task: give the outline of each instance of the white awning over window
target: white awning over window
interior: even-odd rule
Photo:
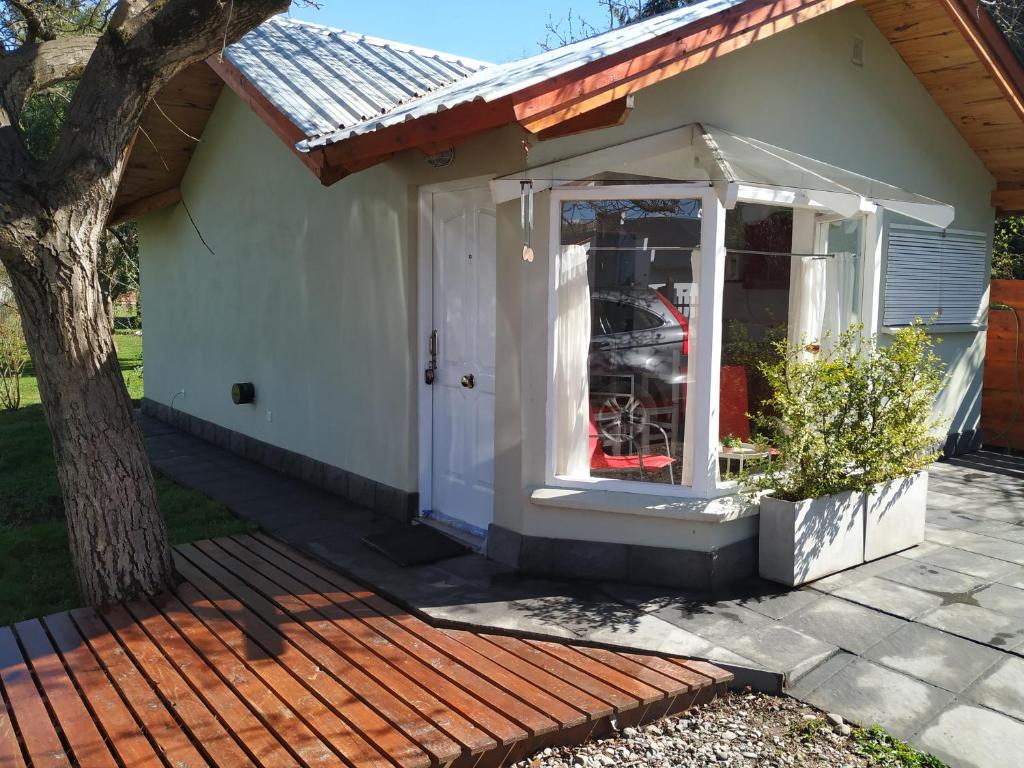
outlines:
[[[687,127],[537,167],[492,182],[492,192],[497,203],[517,198],[522,192],[524,180],[531,182],[534,192],[554,187],[609,183],[705,182],[714,187],[725,205],[731,209],[739,199],[824,209],[848,217],[877,206],[942,229],[950,226],[956,213],[952,206],[752,138],[739,136],[715,127],[694,124]]]

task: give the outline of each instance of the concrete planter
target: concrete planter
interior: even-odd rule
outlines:
[[[790,586],[796,586],[863,563],[864,547],[864,495],[859,493],[848,492],[840,494],[795,502],[766,497],[760,501],[759,572],[763,578]]]
[[[911,476],[877,485],[866,501],[866,515],[864,549],[864,561],[871,561],[917,545],[924,541],[928,477],[927,472],[922,471]]]

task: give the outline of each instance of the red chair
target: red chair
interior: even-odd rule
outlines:
[[[747,369],[742,366],[726,366],[721,368],[720,387],[720,439],[732,434],[747,443],[750,439],[750,422],[747,414],[749,407]]]
[[[639,471],[642,479],[646,469],[657,470],[669,468],[670,482],[674,484],[674,473],[673,469],[676,459],[671,456],[669,440],[664,428],[646,421],[636,425],[637,433],[632,436],[624,437],[622,442],[630,442],[636,447],[638,434],[650,426],[661,433],[665,441],[665,455],[645,453],[639,450],[632,454],[619,456],[607,454],[602,446],[599,432],[596,422],[591,414],[589,425],[590,429],[589,444],[591,469],[621,471]]]

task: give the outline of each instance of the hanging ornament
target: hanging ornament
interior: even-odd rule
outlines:
[[[521,223],[523,230],[524,245],[523,250],[523,261],[528,262],[534,262],[534,252],[531,244],[534,215],[534,193],[533,182],[525,179],[521,184]]]
[[[532,246],[532,236],[534,209],[534,196],[533,181],[524,179],[521,183],[521,223],[524,243],[522,257],[524,261],[529,263],[534,261],[534,252]],[[524,139],[522,143],[525,157],[524,164],[524,175],[527,171],[529,165],[528,156],[532,146],[530,142]]]

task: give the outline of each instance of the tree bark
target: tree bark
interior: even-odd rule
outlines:
[[[44,28],[11,54],[0,56],[0,260],[9,273],[39,381],[65,505],[73,563],[84,600],[96,606],[165,590],[174,584],[174,572],[165,527],[158,507],[144,443],[122,378],[100,287],[98,262],[100,242],[132,142],[145,109],[161,86],[189,65],[202,60],[290,4],[284,0],[120,0],[105,32],[48,41]],[[46,85],[76,79],[77,83],[55,150],[45,161],[32,158],[18,126],[18,117],[30,95]]]
[[[22,311],[26,336],[38,377],[64,501],[73,564],[82,598],[90,605],[102,605],[163,591],[173,586],[175,577],[165,525],[157,504],[152,474],[141,432],[134,419],[131,402],[124,383],[99,283],[97,239],[77,244],[53,233],[73,231],[76,218],[66,211],[53,214],[54,231],[41,241],[32,259],[10,269],[13,288]]]

